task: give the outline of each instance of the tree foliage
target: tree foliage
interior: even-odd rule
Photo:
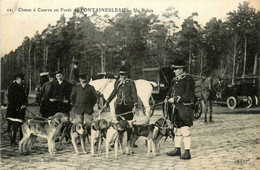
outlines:
[[[55,25],[50,25],[40,33],[37,31],[33,37],[25,37],[21,45],[1,58],[1,78],[2,88],[6,88],[9,84],[13,75],[19,72],[24,73],[32,88],[34,88],[39,80],[39,73],[46,71],[51,71],[62,70],[68,79],[71,68],[72,61],[76,60],[80,63],[79,68],[80,72],[86,73],[90,76],[102,71],[117,73],[121,57],[124,56],[132,65],[132,79],[142,78],[142,68],[165,66],[175,59],[180,58],[184,59],[188,65],[189,73],[201,76],[216,75],[230,79],[235,76],[242,76],[244,65],[246,74],[252,73],[252,67],[255,56],[259,51],[258,47],[260,22],[260,14],[247,2],[238,5],[237,10],[227,13],[227,20],[223,21],[215,18],[210,19],[203,28],[196,20],[197,13],[193,13],[185,19],[180,28],[177,27],[175,22],[178,17],[178,11],[174,8],[167,8],[161,15],[157,15],[149,13],[133,13],[125,12],[119,13],[112,17],[105,15],[101,16],[99,13],[87,14],[81,11],[83,7],[79,7],[74,12],[71,18],[66,18],[63,14]],[[172,46],[168,48],[165,44],[167,39],[171,39]]]

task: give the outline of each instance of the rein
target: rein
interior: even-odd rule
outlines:
[[[132,112],[134,111],[127,111],[129,112],[125,112],[114,116],[112,117],[121,117],[122,116],[130,113],[134,114],[136,114]],[[159,103],[152,105],[151,105],[148,107],[160,105],[164,103],[165,102],[159,102]],[[101,119],[101,113],[104,111],[102,110],[97,114],[99,115],[97,120]],[[138,109],[137,110],[137,111],[142,110],[146,108],[149,108],[147,107],[142,107]],[[109,117],[107,118],[113,118],[111,117],[113,116]]]
[[[111,82],[112,82],[112,79],[108,79],[106,83],[97,90],[98,92],[102,94],[102,93],[105,89],[107,85]]]

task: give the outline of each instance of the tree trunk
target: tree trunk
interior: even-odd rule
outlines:
[[[191,57],[192,57],[191,50],[191,39],[190,37],[189,44],[189,67],[188,71],[190,75],[191,73],[191,60],[192,62]]]
[[[238,38],[236,34],[235,33],[234,40],[234,44],[233,59],[233,64],[232,79],[232,85],[234,85],[235,81],[235,70],[236,66],[235,68],[236,64],[235,66],[236,62],[236,58],[237,48],[237,40]]]
[[[32,78],[31,73],[31,53],[32,45],[30,40],[30,42],[28,52],[28,61],[29,59],[28,64],[29,65],[28,72],[28,80],[29,82],[28,81],[29,85],[29,92],[31,92],[31,76]]]
[[[46,46],[46,51],[45,56],[46,54],[45,60],[46,58],[45,63],[46,61],[45,66],[45,71],[47,71],[48,59],[48,46]]]
[[[37,75],[36,64],[37,60],[36,62],[36,49],[34,49],[34,59],[33,72],[33,81],[34,83],[33,88],[35,89],[37,82],[37,81],[36,78],[37,80],[36,75]]]
[[[244,39],[245,43],[244,44],[244,62],[243,69],[243,73],[242,77],[246,76],[245,75],[246,69],[246,61],[247,55],[246,57],[247,51],[247,38],[245,34]]]
[[[202,77],[203,73],[203,49],[201,50],[200,63],[200,72],[199,77]]]

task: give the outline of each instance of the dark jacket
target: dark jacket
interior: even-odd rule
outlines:
[[[54,115],[55,114],[53,109],[52,104],[50,101],[51,96],[53,92],[53,88],[55,81],[53,82],[47,82],[42,86],[39,96],[39,98],[41,102],[40,108],[40,112],[42,115],[42,117],[47,118]]]
[[[109,98],[108,99],[108,103],[110,103],[117,94],[116,104],[122,104],[130,106],[134,106],[138,101],[137,92],[135,84],[132,80],[128,79],[127,79],[123,82],[119,80],[118,80],[115,82],[114,89],[111,94]]]
[[[173,97],[175,102],[175,106],[177,107],[181,120],[188,126],[194,125],[193,124],[193,118],[192,101],[194,96],[195,90],[195,83],[192,77],[189,75],[184,74],[184,75],[177,77],[174,78],[172,83],[172,87],[170,89],[167,94],[167,96],[172,97]]]
[[[60,112],[68,114],[71,109],[70,100],[70,96],[72,88],[72,84],[65,80],[62,80],[64,81],[60,84],[56,81],[53,86],[53,90],[51,98],[56,100],[52,103],[53,111],[54,114],[58,112]],[[67,102],[64,101],[67,100]]]
[[[24,120],[25,116],[25,112],[20,110],[20,109],[22,105],[26,105],[28,101],[27,100],[27,96],[26,96],[24,88],[16,82],[14,82],[9,86],[8,91],[8,102],[7,113],[7,117],[14,118],[16,118]]]
[[[52,82],[48,82],[44,83],[44,85],[42,87],[39,95],[40,101],[44,101],[48,100],[48,102],[51,97],[53,92],[53,88],[55,81]]]
[[[97,99],[96,96],[96,92],[93,86],[86,84],[84,88],[79,82],[78,84],[73,87],[72,92],[70,96],[70,98],[73,108],[72,106],[72,111],[77,114],[91,114],[94,112],[93,108],[96,103]]]
[[[72,89],[72,84],[65,80],[63,80],[63,81],[60,85],[56,80],[53,86],[53,91],[51,97],[52,98],[58,100],[70,100],[70,96]]]

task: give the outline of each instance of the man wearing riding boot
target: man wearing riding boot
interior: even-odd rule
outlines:
[[[116,115],[112,115],[117,117],[116,118],[118,121],[123,118],[126,120],[133,120],[134,116],[134,114],[137,110],[137,104],[138,100],[136,87],[134,81],[131,81],[133,80],[127,78],[128,72],[127,68],[125,67],[121,67],[119,73],[119,79],[115,82],[114,89],[108,99],[104,107],[106,107],[113,99],[117,94],[117,98],[115,104],[115,109]],[[128,131],[127,129],[127,139],[130,139],[131,132],[130,128]],[[137,147],[137,144],[133,146]],[[119,115],[122,115],[120,116],[116,116]]]
[[[172,86],[168,92],[166,98],[166,102],[173,103],[173,108],[172,112],[170,116],[172,118],[171,120],[174,125],[176,129],[175,138],[175,149],[172,151],[167,153],[168,156],[181,156],[181,159],[191,159],[190,149],[191,143],[191,135],[190,128],[193,124],[193,113],[192,100],[194,95],[195,89],[195,83],[192,77],[185,72],[185,61],[180,59],[176,59],[171,66],[176,76],[173,80]],[[185,151],[183,155],[181,155],[181,142],[183,138]]]
[[[19,128],[24,121],[25,119],[25,111],[27,103],[27,97],[23,86],[22,85],[22,79],[24,79],[24,75],[22,74],[18,74],[14,75],[14,82],[9,86],[8,91],[8,103],[9,101],[7,108],[7,119],[11,126],[12,133],[11,138],[11,145],[14,144],[16,144],[16,133]],[[22,138],[21,127],[20,129],[20,138]]]

